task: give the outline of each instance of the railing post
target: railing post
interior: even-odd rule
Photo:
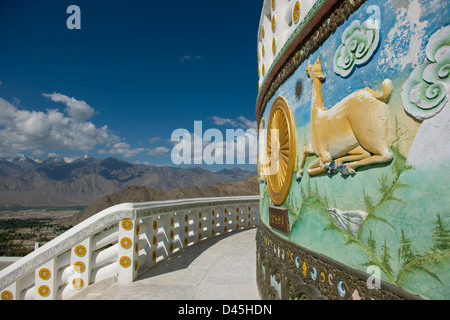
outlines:
[[[35,270],[35,296],[34,294],[36,300],[52,300],[56,299],[57,292],[56,283],[56,275],[57,269],[55,263],[55,259],[52,260],[43,265]]]
[[[138,243],[139,237],[140,227],[137,220],[125,219],[120,222],[119,229],[118,263],[118,282],[133,282],[137,276],[137,272],[139,265],[138,264],[139,241]]]
[[[19,296],[18,298],[17,285],[15,281],[14,283],[10,285],[4,289],[0,292],[0,300],[19,300],[20,298]]]
[[[70,262],[70,270],[71,274],[68,279],[68,287],[72,290],[78,291],[83,289],[87,287],[90,283],[90,279],[92,267],[92,239],[93,238],[89,237],[81,242],[79,244],[72,248]]]

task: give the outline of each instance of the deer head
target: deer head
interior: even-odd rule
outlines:
[[[325,76],[322,71],[321,61],[321,57],[320,55],[314,65],[308,65],[306,69],[306,73],[310,76],[311,81],[313,81],[315,79],[320,79],[318,80],[323,81],[325,80]]]

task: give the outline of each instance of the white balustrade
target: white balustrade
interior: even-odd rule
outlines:
[[[122,204],[107,209],[91,217],[0,272],[0,300],[38,300],[69,299],[94,283],[113,278],[120,282],[131,282],[158,263],[167,259],[175,253],[206,239],[233,231],[256,227],[259,217],[259,196],[240,197],[209,198]]]
[[[259,87],[263,84],[264,80],[273,64],[287,42],[293,33],[300,31],[316,11],[319,4],[323,3],[323,0],[265,0],[263,5],[258,34],[258,61]]]

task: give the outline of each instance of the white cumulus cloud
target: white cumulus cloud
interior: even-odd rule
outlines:
[[[99,127],[89,121],[80,121],[83,119],[87,119],[96,112],[84,103],[71,98],[66,103],[70,105],[63,113],[55,109],[48,109],[44,112],[40,111],[32,111],[21,109],[0,97],[0,156],[6,156],[13,155],[25,151],[36,152],[43,149],[52,150],[78,150],[86,152],[93,149],[97,145],[110,145],[120,141],[120,138],[112,133],[107,126]],[[52,95],[56,100],[58,95]],[[64,99],[62,95],[58,97]]]
[[[257,125],[255,121],[250,120],[243,116],[240,116],[235,119],[223,118],[218,116],[214,116],[210,118],[214,124],[219,126],[223,126],[227,125],[236,129],[236,128],[247,129],[257,129]]]
[[[155,147],[157,148],[149,149],[148,148],[147,155],[154,156],[161,155],[170,152],[170,149],[166,147]]]
[[[60,102],[66,105],[67,107],[64,111],[74,120],[78,122],[83,122],[88,120],[92,118],[95,114],[95,110],[89,105],[84,101],[80,101],[62,94],[58,93],[46,94],[44,92],[43,96],[48,98],[55,102]]]
[[[147,149],[143,148],[133,148],[127,143],[123,142],[120,142],[113,144],[111,148],[108,150],[102,149],[97,152],[100,154],[121,155],[125,158],[131,158],[145,151]]]

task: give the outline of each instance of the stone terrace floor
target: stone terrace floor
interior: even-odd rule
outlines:
[[[187,249],[173,255],[170,259],[159,264],[139,277],[135,282],[128,284],[123,283],[107,282],[88,288],[86,292],[75,297],[80,300],[173,300],[260,300],[256,282],[256,229],[232,233],[205,240]]]

